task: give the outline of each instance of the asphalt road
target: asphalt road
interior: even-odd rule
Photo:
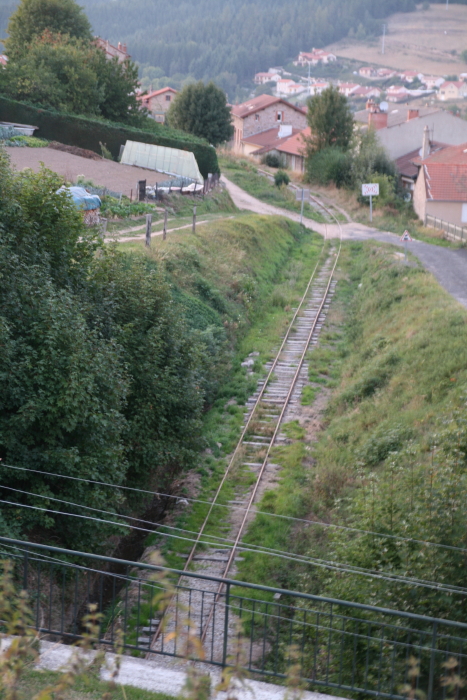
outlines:
[[[467,309],[467,249],[455,249],[442,247],[419,241],[414,241],[408,244],[408,251],[418,258],[422,265],[433,274],[442,287]],[[295,221],[299,221],[300,215],[265,203],[250,195],[223,176],[222,180],[226,186],[234,202],[239,209],[245,209],[260,214],[285,216]],[[343,239],[357,241],[374,240],[392,244],[401,248],[405,247],[397,235],[357,223],[342,224]],[[306,227],[325,235],[326,226],[310,219],[304,218],[303,222]],[[339,227],[327,225],[327,235],[331,237],[339,237]]]

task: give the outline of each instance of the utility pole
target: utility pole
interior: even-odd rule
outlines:
[[[386,28],[386,24],[383,24],[383,29],[382,46],[382,53],[384,56],[385,50],[385,40]]]

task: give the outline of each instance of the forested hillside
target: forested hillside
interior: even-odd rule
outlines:
[[[169,77],[179,83],[188,75],[198,79],[213,79],[232,96],[237,85],[251,78],[254,73],[276,64],[283,64],[302,50],[308,50],[315,46],[323,46],[359,29],[370,35],[380,33],[382,18],[399,11],[412,11],[415,7],[415,0],[295,0],[287,3],[277,0],[251,0],[242,4],[227,0],[200,0],[196,3],[174,0],[170,4],[161,0],[135,0],[131,3],[121,0],[81,0],[95,32],[112,42],[125,41],[134,61],[160,69],[146,75],[155,82],[159,79]],[[15,8],[18,2],[11,2],[0,8],[0,37],[5,35],[9,15]]]

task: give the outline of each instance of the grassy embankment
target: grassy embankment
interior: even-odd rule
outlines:
[[[264,374],[263,364],[271,358],[293,314],[292,309],[300,298],[323,247],[322,238],[285,219],[247,215],[240,218],[207,225],[195,235],[180,232],[165,241],[154,239],[151,250],[147,251],[141,243],[122,244],[121,248],[129,253],[147,255],[152,259],[165,261],[166,268],[175,287],[193,302],[192,313],[196,315],[207,298],[216,299],[215,304],[224,304],[223,325],[229,325],[232,353],[225,367],[226,373],[204,423],[205,452],[197,469],[195,494],[182,491],[180,495],[196,496],[206,502],[211,499],[224,472],[229,454],[238,440],[243,423],[244,404],[255,389],[259,378]],[[174,568],[181,568],[191,542],[151,535],[147,544],[160,544],[167,564]],[[175,525],[196,534],[207,513],[208,505],[195,503],[176,519]],[[218,502],[226,505],[236,490],[248,487],[253,478],[251,471],[238,467],[224,489]],[[225,522],[225,508],[214,508],[206,534],[222,537],[230,527]],[[240,362],[252,352],[256,352],[253,375],[246,372]],[[140,620],[150,611],[142,606]],[[195,293],[202,298],[196,302]],[[206,289],[211,290],[206,298]]]
[[[467,386],[467,311],[451,298],[423,268],[403,266],[390,247],[369,243],[344,245],[338,291],[319,349],[310,353],[310,378],[316,390],[320,384],[334,387],[318,442],[313,444],[300,426],[292,428],[296,438],[292,444],[278,449],[276,457],[285,466],[278,489],[265,495],[260,509],[331,524],[308,527],[263,516],[257,518],[249,533],[250,541],[288,551],[292,541],[297,552],[381,572],[463,586],[467,482],[467,429],[465,423],[465,401]],[[308,567],[247,555],[240,569],[240,577],[294,587],[299,580],[301,590],[387,607],[454,619],[465,619],[465,597],[437,590]],[[378,533],[374,535],[335,529],[333,524]],[[448,549],[421,543],[426,541],[463,549]]]

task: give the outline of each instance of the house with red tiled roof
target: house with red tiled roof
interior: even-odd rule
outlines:
[[[463,99],[467,97],[467,83],[463,81],[445,81],[440,85],[437,97],[440,101]]]
[[[425,222],[427,216],[432,216],[458,226],[467,226],[467,142],[460,145],[443,148],[423,158],[423,152],[421,157],[414,162],[419,166],[419,171],[415,186],[413,198],[414,208],[418,216]]]
[[[255,74],[254,79],[254,84],[260,85],[264,84],[268,82],[276,82],[281,79],[281,75],[276,72],[260,72]]]
[[[342,94],[347,97],[353,93],[356,90],[361,87],[359,84],[353,83],[341,83],[338,87],[340,94]]]
[[[300,130],[287,125],[283,125],[243,139],[244,153],[252,156],[256,159],[262,159],[265,154],[273,154],[279,157],[282,162],[283,167],[288,167],[293,171],[299,173],[303,173],[305,169],[305,152],[306,146],[305,139],[311,135],[310,127]]]
[[[313,48],[311,52],[300,52],[298,57],[293,63],[294,65],[299,66],[318,65],[319,63],[326,64],[337,61],[337,56],[329,52],[327,52],[321,49],[317,49]]]
[[[93,44],[102,50],[103,50],[108,60],[115,58],[117,58],[119,63],[122,63],[131,58],[127,51],[127,45],[120,42],[119,41],[117,46],[112,45],[108,40],[105,40],[100,37],[95,37]]]
[[[7,66],[8,60],[7,56],[3,54],[0,54],[0,66],[5,67]]]
[[[161,89],[140,95],[136,98],[140,101],[141,106],[145,108],[150,112],[150,116],[156,121],[160,123],[164,123],[166,113],[170,107],[174,98],[178,91],[170,87],[166,87]]]
[[[373,97],[378,97],[382,94],[382,90],[377,87],[370,87],[360,86],[351,92],[351,97],[359,99],[367,99]]]
[[[281,98],[268,95],[260,95],[244,103],[233,106],[231,110],[234,129],[234,134],[232,146],[237,153],[244,153],[243,140],[271,129],[286,125],[299,130],[306,128],[306,113],[303,109],[292,104]]]

